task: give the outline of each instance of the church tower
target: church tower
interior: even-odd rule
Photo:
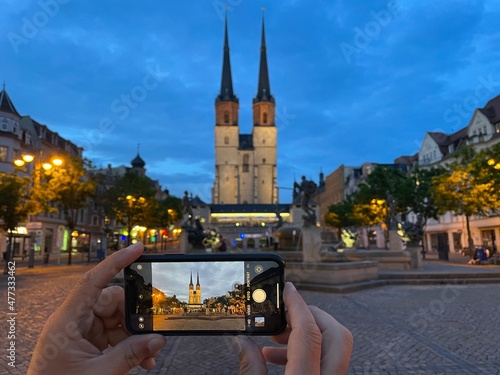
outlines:
[[[201,288],[199,280],[199,273],[197,273],[197,280],[196,289],[193,284],[192,273],[191,274],[189,287],[188,304],[189,305],[201,305]]]
[[[275,122],[275,100],[271,92],[267,60],[266,42],[265,35],[264,14],[262,18],[261,42],[258,87],[256,96],[253,100],[253,132],[255,188],[256,196],[258,203],[274,204],[278,202],[277,181],[277,130]]]
[[[262,20],[261,45],[257,95],[253,100],[253,119],[252,134],[240,134],[238,119],[239,102],[233,90],[229,50],[227,14],[226,13],[224,36],[223,62],[221,88],[215,102],[216,123],[215,128],[215,180],[212,195],[212,204],[274,204],[278,202],[276,169],[277,159],[276,155],[277,135],[275,123],[275,100],[271,93],[267,61],[267,57],[264,22],[264,16]]]
[[[238,166],[234,164],[238,158],[239,136],[238,116],[239,106],[239,101],[233,90],[229,48],[228,27],[227,15],[226,13],[224,39],[222,77],[221,83],[220,92],[216,99],[215,104],[215,180],[212,199],[214,203],[236,203],[238,194]]]

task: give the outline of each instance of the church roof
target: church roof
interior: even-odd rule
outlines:
[[[223,61],[222,76],[220,92],[217,97],[216,101],[230,101],[238,103],[238,98],[234,95],[232,79],[229,48],[227,15],[226,13],[225,24],[224,42],[223,55]]]
[[[0,93],[0,111],[1,111],[13,114],[19,117],[21,117],[19,113],[18,113],[5,89],[5,83],[2,90]]]
[[[144,168],[145,164],[144,160],[141,158],[139,154],[137,154],[137,155],[131,162],[132,167],[135,168]]]
[[[260,60],[259,73],[258,88],[256,96],[252,102],[270,102],[274,103],[274,98],[271,93],[269,77],[266,46],[265,36],[264,15],[262,19],[261,44]]]

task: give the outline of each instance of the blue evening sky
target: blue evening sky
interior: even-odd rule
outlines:
[[[8,93],[21,115],[29,115],[85,149],[84,154],[98,166],[129,164],[136,154],[138,142],[149,175],[179,197],[186,189],[210,203],[214,174],[214,101],[220,86],[222,63],[224,3],[228,4],[229,32],[234,90],[240,101],[240,130],[250,134],[252,99],[256,95],[260,44],[261,6],[265,4],[266,32],[271,88],[277,104],[278,148],[278,186],[289,187],[303,175],[316,180],[321,169],[326,176],[342,164],[355,166],[367,162],[391,163],[397,156],[414,154],[418,151],[426,131],[453,132],[467,125],[475,107],[481,107],[500,92],[500,31],[498,27],[500,4],[497,0],[385,0],[261,1],[240,0],[150,1],[2,0],[0,15],[0,79],[5,80]],[[280,203],[290,202],[291,190],[280,189]]]

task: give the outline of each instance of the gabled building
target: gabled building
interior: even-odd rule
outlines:
[[[418,156],[418,164],[425,169],[444,165],[454,160],[454,154],[465,145],[471,145],[478,151],[488,148],[500,142],[500,95],[490,100],[483,108],[476,108],[467,126],[452,134],[446,134],[439,132],[429,132],[425,134]],[[433,219],[428,220],[425,229],[425,246],[428,251],[453,252],[458,252],[467,246],[467,234],[465,218],[449,212],[435,220]],[[498,251],[500,239],[500,215],[486,217],[472,217],[470,221],[472,235],[474,244],[495,247]]]

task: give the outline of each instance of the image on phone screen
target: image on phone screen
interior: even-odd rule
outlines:
[[[284,308],[282,300],[283,269],[276,261],[262,260],[214,261],[202,261],[135,262],[127,270],[127,304],[128,309],[127,324],[136,332],[204,332],[263,333],[280,331],[284,323]]]

